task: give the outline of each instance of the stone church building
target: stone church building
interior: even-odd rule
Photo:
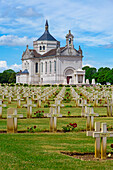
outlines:
[[[45,31],[43,35],[40,38],[33,42],[33,49],[29,49],[28,44],[25,51],[24,53],[23,51],[22,60],[22,71],[19,72],[16,76],[16,83],[21,83],[26,84],[24,83],[31,84],[85,84],[85,72],[82,68],[82,59],[83,57],[81,49],[79,45],[79,51],[74,48],[73,40],[74,36],[72,35],[70,29],[69,32],[66,36],[66,43],[65,47],[60,47],[60,42],[55,39],[49,32],[49,30],[48,21],[46,21],[45,27]]]

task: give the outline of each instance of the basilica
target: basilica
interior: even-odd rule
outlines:
[[[49,28],[48,21],[46,21],[45,28],[45,30],[42,36],[35,41],[33,43],[33,49],[29,49],[28,45],[27,44],[26,49],[23,53],[22,56],[22,69],[16,76],[16,83],[31,84],[85,84],[85,72],[82,68],[82,59],[83,57],[81,49],[79,45],[79,49],[77,51],[74,47],[73,41],[74,37],[71,33],[70,29],[69,32],[66,36],[66,44],[64,47],[60,47],[60,42],[55,39],[49,32]]]

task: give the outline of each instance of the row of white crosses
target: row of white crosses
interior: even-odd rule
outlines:
[[[38,95],[38,93],[35,99],[34,97],[34,101],[37,101],[37,107],[41,107],[41,101],[45,102],[45,101],[49,99],[49,96],[50,98],[53,94],[54,93],[55,93],[58,88],[53,88],[55,89],[51,89],[45,90],[47,91],[42,94],[43,95]]]
[[[93,90],[91,86],[90,89],[92,89],[92,92],[88,92],[86,89],[86,86],[83,87],[85,88],[80,89],[82,88],[76,87],[79,88],[80,92],[81,90],[82,95],[88,99],[89,99],[89,100],[92,104],[94,100],[94,107],[98,107],[98,102],[100,98],[102,100],[105,96],[105,104],[106,102],[108,97],[110,99],[110,93],[109,92],[104,90],[100,92],[99,91],[95,91],[94,88]],[[112,104],[113,102],[113,91],[111,94],[112,94],[111,98],[112,100]]]
[[[59,100],[58,102],[57,100],[57,103],[52,105],[51,105],[50,109],[50,113],[46,115],[48,116],[47,117],[51,118],[50,119],[50,132],[56,132],[57,130],[57,119],[58,117],[62,117],[62,115],[60,113],[60,107],[63,107],[65,105],[61,105]]]
[[[29,97],[31,97],[33,101],[34,99],[34,95],[38,95],[41,94],[40,91],[40,89],[37,89],[37,92],[35,88],[35,93],[34,91],[30,91],[30,89],[28,88],[24,88],[22,89],[18,88],[20,89],[16,91],[16,92],[12,94],[12,92],[6,95],[8,96],[5,96],[9,98],[8,101],[9,105],[11,103],[11,99],[12,97],[14,101],[17,101],[17,105],[18,109],[20,106],[20,102],[24,96],[25,99],[26,97],[26,104]],[[46,88],[44,92],[48,91],[46,90],[51,91],[50,89]],[[22,92],[19,91],[24,90]],[[20,92],[20,94],[18,93]],[[16,99],[15,97],[16,95]],[[46,93],[45,94],[46,96]]]
[[[87,112],[87,107],[91,105],[89,104],[87,104],[87,100],[85,99],[81,99],[77,92],[76,93],[74,89],[71,85],[71,94],[73,98],[76,102],[76,106],[78,107],[78,106],[82,107],[82,109],[81,116],[84,117],[85,117],[85,115]],[[80,104],[80,102],[81,102],[81,103]]]
[[[34,104],[32,104],[32,102],[29,98],[30,94],[29,94],[26,92],[22,94],[26,96],[23,97],[26,97],[26,105],[24,105],[22,106],[27,108],[27,118],[31,118],[32,116],[32,108],[37,106]],[[20,108],[21,106],[21,101],[25,100],[24,99],[20,97],[22,96],[18,93],[17,98],[12,99],[15,101],[17,101],[17,108]],[[48,92],[47,95],[49,96],[53,94],[56,90],[57,89],[50,89],[50,87],[47,91],[47,89],[44,91]],[[0,117],[2,117],[2,107],[4,107],[6,106],[2,104],[2,102],[1,100],[0,107],[0,114],[1,116]],[[11,93],[9,94],[10,100],[10,102],[7,103],[11,103],[11,97]],[[26,91],[28,91],[30,92],[28,87],[27,89],[26,87]],[[40,107],[41,105],[41,101],[40,103],[39,101]],[[42,97],[40,96],[39,96],[40,98]],[[49,89],[49,93],[48,91]],[[40,99],[38,100],[40,101]]]
[[[62,117],[62,115],[60,113],[60,107],[64,107],[65,106],[61,104],[61,100],[62,101],[65,94],[65,87],[63,87],[55,99],[55,104],[52,104],[50,108],[50,112],[51,113],[47,114],[44,115],[50,118],[50,132],[56,132],[57,130],[57,119],[58,117]]]
[[[55,100],[60,99],[58,100],[62,101],[65,95],[65,89],[66,91],[65,85],[58,94],[55,99]]]
[[[95,138],[95,158],[100,158],[101,156],[101,159],[106,159],[107,155],[106,156],[107,141],[107,137],[113,137],[113,132],[108,132],[107,129],[107,125],[106,123],[102,123],[101,126],[101,132],[100,129],[100,122],[95,122],[95,131],[90,131],[85,134],[88,136],[93,136],[91,137]],[[101,140],[101,150],[100,147],[100,138]]]
[[[32,100],[28,98],[27,103],[28,104],[24,104],[23,107],[27,108],[27,118],[32,118],[32,108],[37,106],[35,105],[37,104],[32,104]]]
[[[112,117],[112,108],[113,106],[112,101],[107,98],[107,99],[106,103],[108,103],[103,105],[106,107],[107,107],[107,117]]]
[[[87,107],[91,105],[89,104],[87,104],[87,100],[84,99],[84,101],[83,99],[80,106],[82,107],[81,116],[81,117],[85,117],[86,113],[88,112],[88,108]]]
[[[92,104],[94,100],[94,107],[97,107],[98,105],[98,101],[99,99],[97,93],[95,96],[94,94],[89,92],[86,90],[86,86],[85,85],[83,89],[80,89],[81,92],[84,97],[88,99]]]
[[[32,100],[29,98],[27,98],[27,104],[24,104],[23,107],[27,108],[27,118],[32,118],[32,108],[34,107],[38,107],[36,106],[41,107],[41,102],[42,96],[39,96],[39,98],[36,98],[37,102],[37,105],[32,103]],[[53,92],[53,90],[48,93],[50,94],[54,93]],[[35,100],[35,99],[34,98],[34,100]]]
[[[72,86],[70,86],[71,90],[71,94],[73,98],[74,102],[75,100],[76,107],[78,107],[80,103],[80,97],[77,92],[76,92]]]

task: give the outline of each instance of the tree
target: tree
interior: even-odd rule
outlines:
[[[107,72],[105,76],[106,82],[108,82],[112,84],[113,84],[113,68]]]
[[[97,69],[94,67],[92,67],[86,66],[81,69],[85,70],[85,79],[89,79],[90,84],[91,83],[93,78],[95,78],[94,75],[96,73]]]
[[[98,69],[98,73],[96,74],[96,78],[97,82],[102,84],[102,85],[106,84],[107,80],[106,78],[106,74],[110,71],[110,68],[106,67],[104,68],[102,67]]]
[[[8,70],[3,71],[3,73],[0,73],[0,83],[15,83],[16,81],[16,74],[12,69],[8,69]]]
[[[87,69],[91,68],[89,66],[85,66],[81,69],[87,71]]]
[[[8,83],[16,83],[16,73],[14,72],[13,74],[12,72],[8,80]]]

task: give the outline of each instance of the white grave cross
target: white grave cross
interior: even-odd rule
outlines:
[[[8,108],[7,111],[7,133],[13,133],[17,132],[17,118],[21,118],[24,116],[21,114],[17,114],[17,109],[13,108]]]
[[[55,131],[57,131],[57,117],[62,117],[62,115],[58,113],[57,114],[57,110],[56,106],[54,107],[53,105],[50,109],[50,114],[47,114],[47,117],[50,117],[50,132]]]
[[[0,100],[0,118],[2,118],[2,107],[6,107],[6,105],[4,104],[2,104],[2,100]]]
[[[113,137],[113,132],[108,132],[107,129],[107,124],[105,123],[100,124],[102,125],[101,128],[101,132],[95,132],[94,131],[93,136],[97,141],[97,138],[101,138],[101,159],[106,159],[106,153],[107,141],[107,137]]]

